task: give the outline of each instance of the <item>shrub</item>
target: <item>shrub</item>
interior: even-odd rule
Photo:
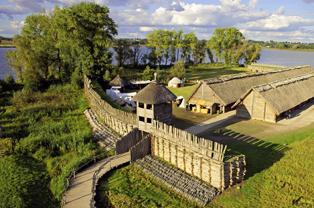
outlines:
[[[177,77],[181,79],[185,76],[186,70],[185,66],[182,60],[179,60],[181,61],[175,63],[173,67],[171,68],[170,72],[172,77]]]

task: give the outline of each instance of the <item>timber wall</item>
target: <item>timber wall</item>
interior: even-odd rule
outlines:
[[[215,95],[214,91],[213,91],[207,86],[203,83],[202,82],[196,91],[190,99],[190,100],[193,99],[204,100],[216,103],[222,103]]]
[[[143,139],[143,134],[142,132],[137,129],[139,128],[134,128],[134,129],[118,141],[116,143],[116,155],[121,154],[127,152],[135,145]]]
[[[160,122],[154,121],[151,133],[151,152],[152,156],[160,157],[180,169],[185,171],[190,174],[198,177],[204,181],[221,190],[223,190],[243,179],[245,174],[245,160],[244,156],[235,161],[225,163],[223,162],[224,156],[227,146],[202,138],[199,138],[186,132]],[[237,178],[234,178],[235,174]]]
[[[259,120],[271,122],[275,123],[277,117],[273,110],[270,108],[260,95],[253,90],[252,90],[243,100],[238,106],[236,110],[236,116],[246,118]]]
[[[91,81],[85,74],[84,77],[84,85],[85,95],[91,105],[93,109],[100,118],[111,128],[117,132],[122,135],[125,135],[131,131],[136,127],[136,115],[134,114],[125,112],[114,108],[109,104],[103,100],[101,98],[96,91],[93,90],[91,84],[90,85]]]
[[[151,153],[151,135],[147,135],[146,137],[130,149],[130,161],[133,162],[137,160],[138,159],[140,159],[147,155]]]

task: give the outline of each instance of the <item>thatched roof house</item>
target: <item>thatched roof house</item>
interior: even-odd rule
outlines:
[[[161,83],[157,82],[159,81],[154,80],[148,85],[136,94],[132,99],[134,101],[149,104],[157,104],[166,103],[170,101],[176,100],[176,96],[168,89]]]
[[[232,107],[237,107],[236,115],[240,117],[249,118],[268,121],[275,122],[279,119],[286,116],[301,105],[313,100],[314,96],[314,72],[307,74],[274,82],[262,85],[252,87],[251,89],[241,96],[238,100]]]
[[[188,99],[195,102],[200,101],[209,101],[218,104],[218,109],[224,112],[230,110],[232,105],[245,93],[252,87],[258,85],[264,84],[272,82],[279,80],[297,76],[312,72],[314,72],[313,68],[309,65],[302,65],[304,66],[299,66],[266,72],[250,73],[245,73],[237,75],[229,76],[218,78],[203,80],[201,82]]]
[[[113,80],[109,82],[109,85],[112,86],[119,86],[124,87],[129,85],[129,83],[123,79],[118,75],[113,79]]]
[[[176,100],[176,96],[162,84],[155,80],[153,81],[142,90],[137,93],[132,99],[132,100],[136,102],[137,108],[137,118],[138,126],[139,130],[141,130],[149,132],[152,125],[152,121],[155,120],[171,125],[172,123],[172,100]]]

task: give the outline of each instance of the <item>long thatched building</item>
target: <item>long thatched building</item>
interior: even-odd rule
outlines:
[[[189,103],[196,104],[197,108],[201,112],[202,108],[210,108],[212,111],[216,109],[225,112],[231,110],[232,105],[245,93],[254,86],[259,85],[265,84],[276,81],[297,76],[306,74],[314,71],[310,65],[299,66],[293,67],[277,70],[265,72],[253,73],[248,73],[205,80],[202,80],[198,86],[189,97]]]
[[[251,89],[241,96],[238,100],[232,107],[237,107],[236,111],[236,115],[240,117],[248,118],[272,122],[275,122],[291,113],[296,109],[308,102],[312,102],[314,97],[314,72],[307,74],[274,82],[262,85],[252,87]]]

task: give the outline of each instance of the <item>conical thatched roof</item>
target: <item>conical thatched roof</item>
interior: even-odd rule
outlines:
[[[162,84],[155,80],[156,81],[153,81],[148,85],[136,94],[132,99],[133,101],[145,103],[150,104],[158,104],[165,103],[169,101],[176,100],[176,96]]]
[[[109,82],[109,85],[112,86],[119,86],[123,87],[129,85],[129,83],[117,75],[113,80]]]

